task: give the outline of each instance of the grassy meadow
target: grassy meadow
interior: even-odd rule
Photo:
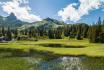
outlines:
[[[79,56],[84,55],[90,57],[88,56],[93,57],[104,57],[104,44],[99,44],[101,43],[96,44],[92,43],[89,43],[87,39],[81,40],[77,40],[73,39],[69,40],[68,38],[64,39],[52,39],[48,40],[47,38],[47,40],[31,41],[12,41],[5,43],[0,43],[0,70],[40,70],[37,65],[33,65],[31,64],[34,60],[35,61],[43,59],[54,58],[55,56],[53,55],[64,56]],[[88,64],[87,62],[91,61],[89,60],[87,61],[83,61],[84,64]],[[31,61],[31,56],[33,60],[31,63],[30,61],[29,63],[30,60]],[[28,60],[27,59],[29,56],[29,60],[28,62]],[[98,67],[103,67],[104,66],[100,66]],[[94,58],[93,62],[95,60]],[[97,67],[99,66],[95,65]],[[33,68],[30,67],[33,66]],[[35,53],[35,57],[34,55]],[[93,69],[93,66],[92,67]]]
[[[76,56],[81,55],[94,56],[98,56],[96,57],[102,56],[103,58],[104,54],[104,44],[99,44],[101,43],[96,44],[92,43],[89,43],[87,39],[83,40],[79,40],[71,39],[72,40],[66,39],[61,39],[59,40],[53,39],[49,40],[40,40],[36,42],[34,41],[15,41],[11,42],[13,41],[6,43],[0,43],[0,48],[6,48],[17,49],[21,49],[22,51],[29,52],[30,49],[43,52],[51,52],[52,54],[65,55],[71,55]]]
[[[0,70],[30,70],[30,67],[28,66],[30,66],[27,61],[22,58],[18,57],[10,57],[12,58],[8,57],[6,58],[0,58]]]

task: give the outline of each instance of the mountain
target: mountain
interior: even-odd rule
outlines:
[[[21,29],[25,29],[33,27],[38,27],[46,29],[54,28],[58,28],[57,27],[65,25],[65,23],[61,21],[56,20],[56,19],[55,19],[48,18],[44,19],[41,21],[36,22],[23,25],[23,26],[19,28]]]
[[[16,16],[12,13],[8,16],[7,15],[7,20],[10,21],[17,21],[18,20]]]
[[[0,16],[0,26],[2,26],[14,28],[22,26],[22,25],[26,23],[24,22],[23,22],[17,19],[17,18],[12,12],[9,16],[5,17]]]
[[[29,23],[18,20],[16,16],[15,16],[12,12],[9,16],[5,17],[0,16],[0,26],[2,26],[14,28],[25,29],[33,27],[37,27],[47,29],[53,28],[57,28],[57,27],[65,25],[65,23],[61,21],[59,21],[55,19],[48,18],[41,20],[43,21],[32,22],[34,23]]]

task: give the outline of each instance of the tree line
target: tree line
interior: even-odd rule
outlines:
[[[83,23],[74,24],[70,25],[67,24],[67,25],[56,27],[58,28],[53,28],[45,29],[45,28],[41,26],[36,28],[37,27],[32,27],[25,29],[22,30],[18,29],[12,29],[8,27],[9,28],[4,27],[0,27],[0,36],[1,40],[2,38],[7,41],[16,40],[34,40],[36,41],[40,39],[41,38],[56,39],[61,39],[67,37],[71,38],[69,39],[74,38],[78,40],[82,40],[86,38],[89,39],[90,42],[95,43],[104,43],[104,21],[101,21],[101,20],[100,16],[97,22],[98,23],[94,23],[90,25]]]

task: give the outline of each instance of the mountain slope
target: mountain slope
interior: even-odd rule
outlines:
[[[45,18],[47,19],[44,19],[41,21],[36,22],[23,25],[23,26],[19,28],[21,29],[26,29],[32,27],[38,27],[46,29],[54,28],[58,28],[57,27],[65,25],[65,23],[54,19],[49,18]]]
[[[9,27],[14,28],[22,26],[22,25],[26,23],[24,22],[23,22],[17,19],[15,15],[14,15],[12,12],[9,16],[5,17],[0,16],[0,26]]]
[[[18,20],[16,16],[15,16],[12,12],[9,16],[5,17],[0,16],[0,26],[10,27],[13,28],[26,29],[32,27],[37,27],[47,29],[53,28],[57,28],[57,27],[65,25],[65,23],[64,22],[53,19],[49,18],[43,19],[42,21],[32,22],[34,23],[29,23]]]

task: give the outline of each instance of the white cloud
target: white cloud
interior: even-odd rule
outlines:
[[[1,6],[2,2],[0,2],[0,4]]]
[[[62,20],[65,21],[69,20],[75,22],[81,19],[84,15],[88,15],[90,11],[91,11],[101,8],[104,4],[104,0],[79,0],[79,3],[80,3],[79,6],[78,5],[78,3],[73,3],[69,5],[65,8],[64,8],[58,12],[58,16],[61,16]],[[74,7],[78,7],[77,9]]]
[[[30,12],[32,11],[28,4],[29,3],[28,0],[11,0],[13,1],[3,2],[2,3],[2,7],[3,11],[9,14],[12,13],[14,13],[17,18],[21,20],[27,22],[31,22],[29,23],[37,21],[41,21],[41,18],[40,17],[33,14]],[[21,5],[22,5],[22,6],[21,7]]]

